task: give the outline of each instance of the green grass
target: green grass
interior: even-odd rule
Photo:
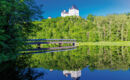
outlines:
[[[86,46],[84,45],[91,46],[95,45],[100,46],[130,46],[130,41],[123,41],[119,42],[79,42],[79,46]]]

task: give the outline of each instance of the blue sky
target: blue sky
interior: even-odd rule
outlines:
[[[55,17],[59,17],[61,13],[61,11],[65,9],[68,10],[68,7],[69,9],[72,5],[76,5],[80,11],[80,16],[84,18],[86,18],[88,14],[92,14],[98,16],[104,16],[110,14],[115,14],[126,13],[130,12],[130,0],[36,0],[36,2],[38,5],[41,4],[45,6],[42,8],[41,8],[44,12],[43,14],[44,18],[48,18],[46,17],[50,16],[54,18]]]

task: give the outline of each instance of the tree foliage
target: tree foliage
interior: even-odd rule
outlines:
[[[18,53],[18,51],[22,46],[23,39],[24,39],[33,31],[33,27],[35,27],[33,23],[32,25],[32,20],[33,20],[42,16],[39,16],[40,13],[41,15],[41,11],[39,11],[38,6],[37,8],[33,1],[34,0],[0,0],[0,62],[5,61],[12,59],[14,59],[16,54]]]

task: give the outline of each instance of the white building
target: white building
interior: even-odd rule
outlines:
[[[53,17],[49,16],[48,19],[51,19]]]
[[[70,7],[68,12],[65,10],[62,11],[61,14],[62,17],[71,16],[79,16],[79,9],[75,8],[77,7],[73,5],[71,8]]]

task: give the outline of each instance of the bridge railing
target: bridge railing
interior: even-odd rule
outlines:
[[[76,42],[76,39],[29,39],[24,41],[30,42],[35,41],[33,42],[38,41],[42,41],[46,42],[50,41],[48,42],[59,41],[67,41]]]
[[[57,44],[58,43],[60,47],[62,44],[68,43],[66,44],[73,44],[73,46],[75,46],[76,40],[74,39],[27,39],[29,40],[25,40],[25,45],[30,45],[37,44],[39,48],[41,44]]]

